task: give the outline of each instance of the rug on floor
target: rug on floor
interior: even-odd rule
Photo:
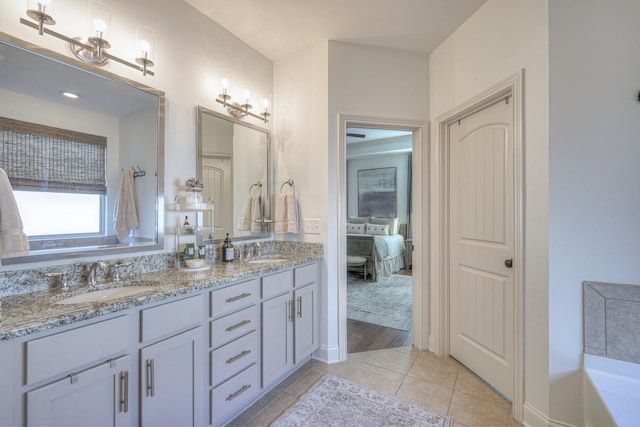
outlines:
[[[412,320],[412,276],[394,274],[388,277],[379,278],[377,282],[364,280],[359,276],[349,273],[347,277],[347,318],[352,319],[396,329],[407,331],[411,328]]]
[[[327,426],[365,426],[370,427],[391,426],[450,427],[454,424],[452,417],[431,412],[424,408],[402,401],[398,399],[333,376],[326,375],[321,378],[304,394],[276,420],[272,423],[270,427]]]

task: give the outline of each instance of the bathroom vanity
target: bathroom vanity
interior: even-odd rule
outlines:
[[[3,298],[3,320],[0,335],[0,426],[61,425],[149,425],[222,425],[238,414],[309,359],[318,346],[318,256],[296,255],[265,262],[236,262],[224,265],[217,264],[209,271],[187,272],[175,269],[131,276],[119,283],[100,283],[92,289],[74,285],[71,291],[47,290]],[[118,289],[134,286],[132,294],[121,296]],[[96,300],[89,294],[101,292],[108,296]],[[81,303],[69,299],[79,296]],[[107,289],[116,289],[112,295]]]

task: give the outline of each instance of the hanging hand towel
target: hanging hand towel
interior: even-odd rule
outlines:
[[[138,216],[135,202],[134,179],[133,169],[128,168],[123,172],[122,181],[119,193],[117,197],[114,215],[114,224],[118,240],[121,241],[128,237],[132,229],[136,228],[139,224]]]
[[[12,187],[5,171],[0,168],[0,258],[7,258],[19,256],[28,255],[29,251],[29,246],[28,239],[23,230],[23,225],[14,196]]]
[[[244,214],[242,220],[239,230],[256,232],[260,232],[262,229],[262,225],[260,221],[262,220],[262,210],[261,195],[248,195],[247,202],[245,208]]]
[[[292,191],[291,193],[278,195],[276,206],[275,233],[298,233],[298,208],[294,193]]]

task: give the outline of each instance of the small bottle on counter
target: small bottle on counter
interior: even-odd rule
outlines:
[[[226,234],[226,238],[224,241],[222,245],[222,261],[225,262],[232,262],[234,258],[234,246],[232,243],[228,233]]]

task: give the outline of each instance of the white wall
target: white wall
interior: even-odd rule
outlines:
[[[550,412],[554,418],[578,423],[574,405],[567,405],[568,397],[579,398],[582,343],[582,280],[640,284],[640,229],[638,225],[640,169],[637,164],[640,157],[640,104],[637,99],[640,82],[640,57],[638,53],[640,3],[636,0],[620,0],[605,2],[594,0],[565,0],[550,2],[550,112],[549,255],[550,379],[551,383]]]
[[[116,63],[109,64],[106,69],[122,76],[145,84],[165,92],[166,98],[165,120],[165,200],[171,201],[177,192],[181,190],[187,178],[196,175],[196,106],[200,105],[222,112],[222,106],[214,101],[220,91],[218,85],[221,72],[228,69],[231,82],[229,92],[235,99],[239,99],[241,82],[249,80],[252,84],[252,93],[273,93],[273,63],[183,1],[123,0],[104,0],[111,10],[111,53],[132,61],[137,55],[135,25],[145,25],[155,29],[155,76],[142,77],[142,73]],[[39,36],[36,31],[19,23],[19,17],[26,17],[26,3],[19,1],[2,1],[0,5],[0,27],[2,31],[16,37],[68,56],[65,43],[51,36]],[[72,36],[89,34],[88,3],[84,0],[56,1],[54,30]],[[173,251],[173,239],[165,238],[166,251]]]
[[[430,107],[433,120],[524,69],[524,126],[525,228],[525,290],[525,403],[535,411],[549,415],[548,308],[548,186],[548,17],[547,2],[535,0],[490,0],[430,55]],[[579,412],[579,389],[570,394],[556,397],[558,405],[566,405],[566,412]],[[575,417],[563,417],[566,421],[573,421]]]

